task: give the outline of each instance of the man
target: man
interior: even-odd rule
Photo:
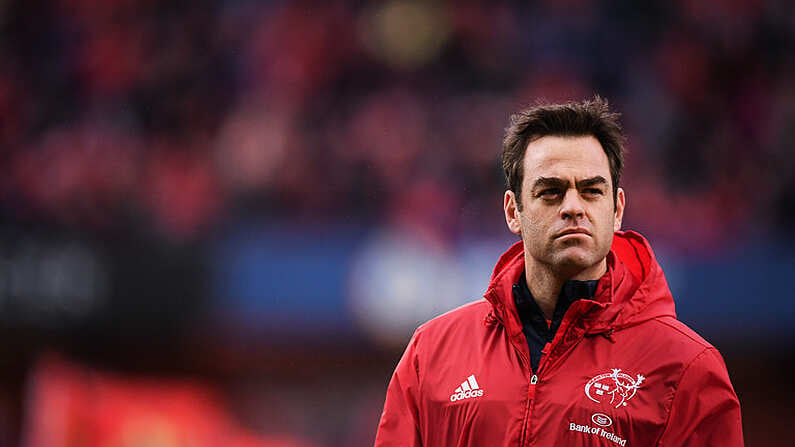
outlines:
[[[662,271],[647,241],[637,233],[619,231],[626,202],[625,192],[618,186],[623,164],[623,137],[617,114],[610,112],[605,101],[596,96],[592,101],[534,107],[514,115],[503,143],[503,163],[508,187],[503,200],[508,229],[522,238],[499,259],[483,300],[464,305],[417,328],[391,380],[375,442],[375,446],[712,446],[731,447],[743,445],[739,403],[718,350],[676,319],[673,300]]]

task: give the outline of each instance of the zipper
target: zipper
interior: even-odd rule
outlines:
[[[537,372],[532,371],[532,368],[528,367],[531,373],[530,383],[528,387],[528,396],[527,403],[522,431],[522,435],[520,441],[520,446],[524,446],[526,441],[526,437],[529,425],[530,416],[532,412],[532,407],[535,402],[536,386],[538,383],[540,374],[542,369],[542,366],[546,361],[552,343],[547,343],[542,350],[542,355]]]
[[[536,386],[540,378],[541,371],[543,370],[543,366],[546,362],[551,347],[551,343],[547,343],[542,350],[542,355],[539,364],[538,371],[532,373],[530,381],[529,391],[528,392],[531,404],[535,400],[535,396]]]
[[[525,445],[528,425],[529,425],[530,413],[531,406],[534,399],[535,391],[535,386],[538,381],[538,377],[534,372],[533,374],[532,368],[528,366],[528,371],[529,369],[532,375],[528,389],[527,402],[525,409],[519,446],[521,447]]]
[[[540,379],[540,375],[544,370],[555,340],[551,343],[547,343],[542,350],[541,358],[539,363],[538,370],[534,372],[530,366],[529,359],[527,360],[528,368],[531,374],[530,384],[528,388],[528,399],[522,431],[522,434],[519,445],[523,447],[527,439],[527,433],[530,419],[535,401],[536,387]],[[571,326],[572,321],[576,319],[570,308],[565,314],[558,331],[563,331],[558,344],[565,341]],[[565,353],[562,353],[556,360],[564,358],[571,348],[578,343],[573,343]],[[579,312],[576,312],[577,316],[579,316]],[[558,363],[556,361],[552,365]]]
[[[577,340],[573,340],[564,352],[560,353],[555,359],[555,361],[548,367],[550,368],[554,367],[564,359],[566,358],[570,351],[576,347],[582,339],[581,335]],[[562,339],[565,343],[565,340],[568,334],[570,328],[568,324],[565,331]]]

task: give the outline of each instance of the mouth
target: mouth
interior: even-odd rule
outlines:
[[[587,229],[579,227],[572,228],[568,228],[558,233],[554,238],[561,238],[565,236],[574,235],[580,235],[591,236],[591,233]]]

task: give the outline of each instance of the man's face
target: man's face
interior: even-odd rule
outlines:
[[[620,229],[625,200],[623,190],[619,189],[617,198],[614,204],[608,158],[598,140],[592,136],[572,137],[546,136],[529,143],[523,162],[523,180],[520,199],[510,191],[506,191],[504,207],[509,230],[522,236],[528,268],[540,264],[568,279],[591,279],[604,271],[604,260],[611,246],[614,231]],[[518,199],[522,204],[521,211],[518,206]]]

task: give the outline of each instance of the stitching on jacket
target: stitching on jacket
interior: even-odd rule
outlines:
[[[420,359],[420,337],[425,330],[424,325],[421,326],[415,331],[414,342],[415,357],[414,366],[418,387],[418,393],[421,393],[421,389],[424,381],[422,379],[420,373],[420,365],[419,367]]]
[[[706,347],[697,355],[692,359],[684,369],[679,379],[676,383],[666,421],[663,429],[655,443],[655,446],[662,447],[662,439],[669,429],[675,401],[679,394],[679,389],[682,381],[692,365],[707,353],[716,349],[713,347]]]
[[[695,337],[688,333],[684,331],[680,328],[664,320],[665,317],[657,317],[652,320],[671,328],[693,341],[706,348],[711,348],[716,349],[711,344],[702,339]]]
[[[425,329],[424,325],[417,328],[415,335],[414,345],[415,355],[414,367],[417,380],[417,395],[415,398],[415,405],[417,412],[417,417],[414,418],[414,424],[418,437],[422,442],[422,433],[420,425],[420,408],[421,403],[419,397],[423,395],[421,389],[423,386],[423,381],[420,376],[420,337]]]

